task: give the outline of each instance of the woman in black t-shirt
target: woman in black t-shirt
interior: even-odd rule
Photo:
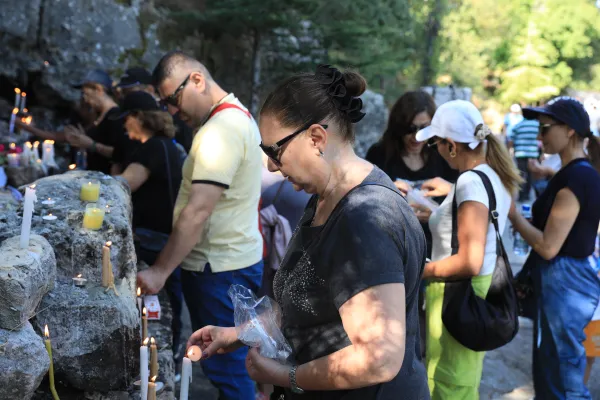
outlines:
[[[130,139],[140,143],[129,157],[130,163],[120,177],[129,183],[132,194],[134,239],[137,257],[151,266],[166,243],[172,228],[174,207],[182,177],[182,156],[180,150],[173,141],[175,130],[172,118],[168,112],[161,110],[153,97],[145,92],[139,91],[128,94],[123,101],[122,113],[114,118],[125,118],[125,127]],[[173,331],[173,350],[177,353],[180,341],[181,325],[180,315],[182,306],[182,293],[178,267],[168,279],[165,286],[173,311],[172,327]]]
[[[360,94],[364,93],[367,84],[360,75],[321,65],[315,73],[294,76],[281,83],[267,98],[260,114],[261,147],[269,159],[268,170],[279,171],[298,189],[313,195],[293,237],[274,280],[275,299],[282,309],[282,332],[292,349],[291,366],[263,357],[255,347],[249,351],[246,364],[250,377],[260,383],[273,384],[278,388],[272,398],[348,400],[429,399],[425,369],[420,357],[417,309],[418,290],[426,254],[425,238],[414,214],[391,180],[378,168],[357,156],[353,150],[354,124],[362,119]],[[209,326],[197,331],[189,338],[188,345],[199,343],[207,357],[240,347],[235,328]]]
[[[560,155],[562,167],[549,182],[547,187],[532,207],[533,219],[531,223],[516,211],[514,202],[508,215],[515,229],[533,249],[523,269],[530,274],[536,306],[534,321],[534,345],[533,375],[536,398],[551,400],[569,398],[592,399],[584,381],[586,358],[583,342],[585,338],[584,329],[591,320],[600,299],[600,266],[597,259],[593,257],[598,226],[600,221],[600,173],[600,141],[591,134],[589,117],[582,104],[571,97],[558,97],[543,107],[522,109],[526,119],[538,119],[540,123],[539,139],[543,142],[544,153]],[[584,148],[584,139],[589,139],[587,158]]]

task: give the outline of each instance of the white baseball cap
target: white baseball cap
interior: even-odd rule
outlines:
[[[476,107],[470,102],[462,100],[454,100],[443,104],[438,108],[433,117],[431,125],[419,131],[416,135],[416,140],[422,142],[430,139],[436,137],[454,140],[456,142],[468,144],[471,149],[475,149],[480,143],[487,142],[485,138],[492,132],[484,123],[482,115]]]

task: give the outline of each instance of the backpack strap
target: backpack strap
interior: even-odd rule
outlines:
[[[501,244],[500,229],[499,231],[497,206],[495,192],[488,176],[481,171],[473,169],[462,173],[471,171],[477,174],[481,179],[487,193],[489,202],[488,212],[489,210],[489,218],[495,228],[497,240],[496,252],[498,256],[501,256],[503,251],[503,246],[499,246],[499,241]],[[457,211],[456,186],[452,205],[452,236],[451,241],[452,255],[457,254],[459,246],[457,234]],[[458,186],[458,177],[456,183]]]
[[[243,108],[235,104],[229,103],[222,103],[213,109],[210,114],[208,119],[212,118],[214,115],[226,109],[237,109],[241,111],[247,115],[247,117],[251,119],[252,117],[251,113]]]

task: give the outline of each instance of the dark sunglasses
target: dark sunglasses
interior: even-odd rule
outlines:
[[[164,107],[168,105],[175,106],[173,107],[178,107],[179,105],[178,97],[182,90],[184,89],[188,82],[191,76],[191,74],[186,77],[186,78],[171,95],[159,100],[160,105]]]
[[[552,124],[540,124],[539,127],[539,134],[543,136],[544,135],[549,131],[551,127],[555,126],[564,125],[563,123],[554,123]]]
[[[423,129],[429,126],[430,126],[430,124],[426,124],[420,125],[411,124],[406,131],[406,134],[414,134]]]
[[[280,157],[280,152],[283,146],[288,142],[301,133],[309,128],[314,123],[311,123],[304,126],[298,130],[280,140],[274,144],[269,146],[264,145],[262,142],[259,145],[263,151],[277,166],[281,166]],[[327,129],[328,125],[320,124],[323,128],[323,129]]]

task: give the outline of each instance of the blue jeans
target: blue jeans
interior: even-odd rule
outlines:
[[[208,263],[203,272],[195,272],[182,270],[181,274],[184,297],[190,312],[192,327],[194,331],[208,325],[230,327],[234,326],[233,304],[227,293],[232,284],[242,285],[256,293],[260,289],[263,271],[263,260],[258,263],[243,269],[232,271],[213,273]],[[248,349],[244,347],[228,354],[216,355],[202,362],[202,367],[205,374],[211,382],[219,391],[219,400],[255,400],[255,384],[250,378],[245,367],[245,361]]]
[[[540,259],[535,265],[532,274],[537,302],[537,314],[534,319],[533,374],[536,399],[548,400],[557,399],[592,399],[590,394],[584,383],[584,376],[586,365],[586,356],[583,344],[585,338],[584,329],[591,320],[600,298],[600,281],[595,260],[591,259],[577,259],[566,257],[558,257],[549,262]]]

